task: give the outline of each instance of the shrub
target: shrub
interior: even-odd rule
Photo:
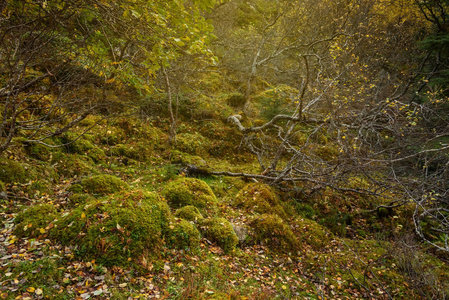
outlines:
[[[247,185],[242,189],[238,193],[234,202],[234,205],[239,208],[243,208],[249,212],[261,214],[276,214],[284,218],[286,217],[286,213],[280,203],[279,199],[275,193],[272,188],[265,184],[259,183],[253,183]]]
[[[169,231],[166,239],[168,246],[178,249],[183,249],[185,250],[198,248],[200,240],[200,233],[196,227],[191,223],[187,220],[177,219],[175,224],[171,226]]]
[[[249,225],[253,229],[254,239],[256,243],[260,243],[266,245],[271,249],[276,250],[283,252],[289,252],[293,251],[298,248],[297,241],[291,229],[288,225],[284,223],[282,219],[276,215],[264,214],[254,218]]]
[[[176,210],[175,215],[176,217],[184,219],[188,221],[198,222],[199,221],[203,220],[203,217],[201,213],[198,209],[197,207],[190,205],[182,207]]]
[[[214,208],[217,202],[216,198],[210,187],[203,181],[198,179],[181,177],[173,181],[168,183],[164,188],[163,193],[167,200],[170,206],[174,208],[179,208],[184,206],[191,205],[201,209],[206,208]]]
[[[217,218],[208,219],[203,221],[201,228],[204,232],[204,234],[207,238],[216,243],[227,253],[233,251],[238,244],[239,241],[237,236],[233,229],[231,223],[224,218],[216,217]]]
[[[154,193],[137,190],[123,195],[116,194],[101,201],[92,201],[75,209],[55,223],[55,226],[51,233],[54,238],[65,245],[73,245],[76,241],[78,248],[76,255],[85,259],[95,259],[106,266],[117,265],[127,265],[129,260],[137,261],[143,256],[156,255],[163,245],[163,234],[167,232],[170,220],[170,211],[166,203]]]
[[[46,233],[46,228],[49,224],[52,221],[56,218],[57,214],[56,208],[50,204],[37,204],[39,205],[34,205],[27,208],[17,215],[15,219],[16,227],[14,231],[15,235],[22,237],[38,237],[38,236]]]
[[[91,194],[104,195],[108,194],[112,194],[124,189],[127,189],[128,187],[127,183],[126,183],[119,178],[115,176],[102,174],[103,175],[98,175],[83,179],[80,184],[83,186],[83,191]]]
[[[27,174],[23,166],[19,163],[8,159],[0,158],[0,180],[6,183],[21,182],[25,182],[27,179]]]

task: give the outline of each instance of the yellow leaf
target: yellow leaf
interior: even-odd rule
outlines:
[[[282,289],[286,290],[284,289],[288,288],[284,285],[282,285]]]
[[[44,228],[40,228],[39,230],[41,234],[44,234],[46,232]]]
[[[34,293],[35,289],[34,287],[28,287],[26,290],[31,293]]]
[[[81,217],[83,220],[86,216],[85,213],[82,213]]]

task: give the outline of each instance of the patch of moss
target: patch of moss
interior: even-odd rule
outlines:
[[[84,193],[75,193],[68,197],[71,204],[76,205],[83,204],[92,201],[96,200],[95,199],[92,195]]]
[[[186,220],[180,219],[176,219],[174,225],[170,225],[170,229],[166,236],[166,241],[168,246],[174,248],[178,249],[191,250],[195,249],[199,247],[200,237],[200,233],[196,227],[190,222]]]
[[[127,184],[119,178],[113,175],[101,174],[102,175],[91,176],[93,177],[84,178],[81,182],[82,187],[84,192],[92,194],[101,195],[112,194],[128,188]]]
[[[118,144],[111,148],[111,154],[114,156],[125,157],[133,159],[140,161],[144,161],[151,157],[152,150],[151,146],[143,142],[137,142],[139,143],[127,144]]]
[[[176,217],[184,219],[188,221],[198,222],[203,220],[204,219],[201,213],[197,207],[191,205],[187,205],[176,210],[175,215]]]
[[[217,243],[226,253],[233,251],[238,244],[239,240],[230,222],[223,218],[219,217],[204,220],[201,227],[206,237],[213,242]]]
[[[216,198],[210,187],[203,181],[195,178],[189,178],[181,177],[177,179],[168,183],[163,190],[163,194],[166,198],[170,206],[174,208],[179,208],[184,206],[191,205],[201,209],[206,208],[214,208],[217,202]]]
[[[290,227],[286,224],[284,222],[279,216],[270,214],[264,214],[254,218],[249,224],[252,229],[254,239],[256,243],[260,243],[268,246],[270,249],[275,250],[282,252],[291,252],[297,249],[298,245],[298,242]]]
[[[6,186],[4,182],[2,181],[0,181],[0,192],[2,192],[6,191]]]
[[[75,209],[55,223],[55,227],[51,233],[53,238],[66,245],[72,245],[76,242],[78,251],[74,254],[87,260],[94,259],[107,266],[116,265],[127,265],[130,261],[137,262],[143,257],[149,257],[157,254],[163,245],[163,234],[167,232],[171,217],[169,208],[166,203],[159,198],[157,194],[139,190],[123,194],[116,194],[99,201],[92,201]]]
[[[51,152],[49,148],[41,144],[35,143],[26,143],[25,145],[25,149],[27,153],[30,157],[38,159],[42,161],[46,161],[50,159]]]
[[[27,181],[27,173],[24,167],[19,163],[15,161],[3,158],[0,158],[0,180],[6,183],[23,182]]]
[[[62,143],[62,144],[66,144],[65,148],[66,148],[68,153],[71,153],[84,154],[89,150],[93,149],[94,145],[83,136],[80,137],[78,134],[72,133],[65,133],[60,139]]]
[[[334,238],[333,234],[324,227],[320,225],[316,222],[306,218],[300,217],[295,219],[293,227],[294,228],[294,232],[299,241],[300,242],[304,242],[308,244],[316,250],[321,250],[327,245],[329,245],[330,241]]]
[[[99,147],[95,147],[91,149],[87,152],[87,155],[96,163],[98,163],[105,160],[106,156],[105,152],[101,149]]]
[[[46,229],[49,224],[56,218],[57,214],[57,210],[53,205],[49,204],[37,204],[39,205],[34,205],[27,208],[17,215],[15,219],[16,227],[14,231],[14,234],[20,237],[37,237],[41,235],[46,233]]]
[[[196,155],[203,156],[207,154],[207,150],[210,145],[208,139],[203,136],[200,133],[196,132],[194,133],[181,133],[177,135],[176,140],[176,148],[181,151],[184,152]]]
[[[204,159],[199,156],[193,155],[176,150],[170,150],[163,153],[164,158],[168,159],[171,163],[176,164],[190,165],[190,164],[198,166],[202,166],[206,163]]]
[[[96,171],[93,167],[94,163],[91,158],[82,155],[76,154],[66,154],[62,153],[53,159],[56,163],[56,169],[57,173],[65,177],[71,178],[76,176],[80,177],[81,176],[87,176],[96,173]]]
[[[252,213],[265,214],[276,214],[285,219],[286,214],[283,208],[280,204],[279,198],[275,193],[272,188],[265,184],[259,183],[252,183],[247,185],[242,189],[238,193],[234,201],[234,206],[239,208],[243,208],[247,211]]]

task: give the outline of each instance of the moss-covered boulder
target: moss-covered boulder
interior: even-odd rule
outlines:
[[[173,248],[187,250],[193,250],[199,248],[200,237],[201,237],[200,233],[194,224],[186,220],[180,219],[176,219],[172,225],[170,225],[170,229],[166,235],[166,241],[168,246]]]
[[[265,184],[259,183],[252,183],[247,185],[242,189],[238,193],[234,201],[234,207],[242,208],[251,213],[264,214],[276,214],[283,218],[286,218],[286,213],[281,205],[278,197],[272,188]]]
[[[168,183],[163,190],[163,194],[169,204],[173,208],[179,208],[184,206],[191,205],[201,209],[212,209],[216,206],[217,200],[213,192],[209,186],[203,181],[198,179],[182,177]]]
[[[140,161],[144,161],[151,157],[152,151],[152,146],[143,142],[136,142],[138,143],[122,144],[118,144],[111,148],[111,153],[113,156],[124,157],[134,159]]]
[[[203,220],[203,217],[201,213],[197,207],[191,205],[187,205],[176,210],[175,212],[175,216],[179,218],[186,219],[184,220],[195,222],[199,222]]]
[[[303,217],[299,217],[293,221],[293,231],[298,239],[300,243],[306,243],[316,250],[320,250],[330,243],[330,242],[334,237],[332,233],[324,227],[312,220]]]
[[[96,163],[98,163],[103,161],[106,159],[106,155],[104,151],[100,148],[98,147],[94,147],[87,152],[88,157],[89,157]]]
[[[112,194],[128,188],[127,184],[119,178],[113,175],[101,174],[102,175],[91,176],[93,177],[84,178],[81,182],[82,188],[83,186],[83,191],[87,193],[99,195],[103,195]]]
[[[238,244],[239,240],[230,222],[223,218],[219,217],[216,217],[211,219],[207,219],[202,222],[201,226],[204,236],[213,242],[217,243],[226,253],[233,251]]]
[[[69,178],[77,176],[85,176],[93,174],[97,172],[94,167],[94,162],[90,157],[82,155],[76,154],[72,154],[58,153],[54,157],[53,161],[52,161],[55,165],[56,170],[58,174]]]
[[[23,145],[25,145],[25,149],[26,151],[29,156],[43,161],[47,161],[50,158],[51,152],[49,148],[41,144],[35,143],[27,143]]]
[[[168,205],[155,193],[138,190],[122,194],[116,194],[102,200],[96,200],[80,206],[56,222],[51,234],[53,238],[65,245],[77,245],[77,256],[88,260],[95,259],[106,266],[117,265],[126,265],[130,261],[138,262],[142,257],[149,257],[158,253],[163,245],[164,234],[168,229],[171,217]]]
[[[86,193],[75,193],[69,196],[69,200],[70,204],[76,206],[87,203],[88,202],[94,201],[95,199],[96,198],[91,195]]]
[[[270,249],[282,252],[291,252],[298,248],[298,242],[289,225],[285,223],[278,215],[268,214],[263,214],[254,218],[249,224],[252,229],[253,237],[255,242],[263,244],[269,247]]]
[[[3,158],[0,158],[0,180],[6,183],[21,182],[25,182],[27,179],[27,174],[25,168],[19,163],[15,161]]]
[[[67,132],[69,133],[64,134],[60,139],[62,144],[64,144],[67,151],[69,153],[86,154],[87,151],[94,148],[94,146],[90,141],[86,139],[86,136],[80,136],[79,134],[71,133]]]
[[[17,215],[15,219],[16,226],[14,232],[14,234],[20,237],[37,237],[47,232],[47,227],[57,216],[57,210],[53,205],[49,204],[37,204],[39,205],[34,205],[27,208]]]

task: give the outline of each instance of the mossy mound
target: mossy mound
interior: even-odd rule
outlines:
[[[53,238],[66,245],[77,243],[78,250],[75,254],[84,259],[95,259],[106,266],[117,265],[126,265],[130,261],[137,261],[144,256],[156,255],[163,245],[163,234],[167,232],[171,216],[168,205],[154,193],[138,190],[121,195],[117,194],[106,198],[101,201],[92,201],[75,209],[55,223],[55,226],[51,233]]]
[[[69,195],[69,200],[72,205],[78,205],[93,201],[96,199],[92,196],[92,195],[84,193],[75,193],[70,196]]]
[[[27,174],[24,167],[19,163],[15,161],[7,159],[1,158],[0,159],[0,180],[4,182],[4,183],[25,182],[27,179]]]
[[[93,166],[94,164],[93,160],[89,157],[77,154],[66,154],[60,153],[53,159],[56,164],[56,169],[57,173],[63,176],[70,178],[77,176],[86,176],[95,173],[96,171]]]
[[[243,208],[247,211],[252,213],[265,214],[276,214],[285,219],[286,214],[283,208],[280,204],[280,200],[271,187],[265,184],[259,183],[252,183],[247,185],[242,189],[238,193],[234,202],[234,206],[239,208]]]
[[[112,194],[128,188],[127,184],[119,178],[112,175],[102,174],[82,179],[81,183],[84,192],[92,194],[101,195]]]
[[[105,160],[106,159],[106,155],[104,151],[98,147],[94,147],[87,152],[88,157],[89,157],[96,163],[98,163]]]
[[[298,242],[290,227],[286,224],[284,222],[279,216],[270,214],[264,214],[254,218],[249,224],[252,229],[254,241],[265,245],[269,247],[270,249],[282,252],[291,252],[297,249],[298,245]]]
[[[41,144],[35,143],[26,143],[25,146],[26,153],[31,157],[42,161],[46,161],[50,159],[51,153],[50,149],[47,147]]]
[[[200,233],[196,227],[190,222],[186,220],[180,219],[175,220],[175,224],[170,226],[170,229],[167,234],[166,241],[168,246],[174,248],[178,249],[191,250],[195,249],[199,247],[200,237],[201,237]]]
[[[204,232],[204,235],[211,241],[216,243],[227,253],[233,251],[238,244],[239,240],[236,234],[233,229],[232,224],[224,218],[217,217],[215,218],[203,220],[201,228]]]
[[[0,180],[0,192],[2,192],[6,191],[6,186],[4,182]]]
[[[37,205],[34,205],[27,208],[17,215],[15,219],[16,227],[14,231],[14,234],[20,237],[37,237],[41,235],[46,233],[46,229],[49,224],[57,217],[57,210],[53,205],[49,204],[41,204]]]
[[[300,242],[304,242],[308,244],[316,250],[320,250],[330,243],[330,241],[334,238],[333,234],[324,227],[312,220],[302,217],[298,217],[294,222],[293,230],[299,241]]]
[[[192,178],[186,178],[182,177],[168,183],[163,190],[163,194],[166,198],[170,206],[174,208],[179,208],[184,206],[191,205],[201,209],[208,208],[214,208],[217,202],[217,200],[213,192],[209,186],[203,181],[198,179]]]
[[[85,136],[81,136],[81,138],[78,134],[72,133],[65,133],[60,139],[62,144],[64,144],[66,149],[68,153],[84,154],[89,150],[93,149],[94,145],[88,140],[87,140]]]
[[[176,217],[181,218],[188,221],[198,222],[203,220],[204,219],[201,213],[197,207],[190,205],[182,207],[176,210],[175,215]]]
[[[201,133],[196,132],[194,133],[181,133],[177,135],[176,140],[176,148],[181,151],[195,155],[203,156],[203,155],[207,154],[207,150],[210,146],[209,140],[200,134]]]
[[[118,144],[111,148],[111,154],[114,156],[124,157],[134,159],[140,161],[144,161],[150,158],[152,153],[152,148],[151,146],[147,144],[142,142],[137,142],[139,143],[127,144],[128,145],[122,144]]]

